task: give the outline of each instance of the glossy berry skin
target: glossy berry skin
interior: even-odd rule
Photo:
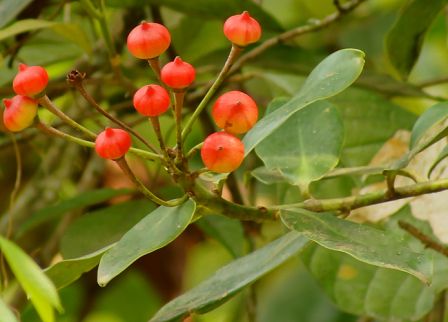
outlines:
[[[95,150],[99,156],[105,159],[110,159],[114,160],[118,159],[122,157],[127,153],[131,146],[131,138],[129,134],[125,131],[121,129],[107,128],[97,136],[95,143]]]
[[[32,125],[34,119],[37,113],[37,109],[38,105],[35,100],[26,96],[17,95],[10,99],[4,99],[3,102],[5,109],[3,113],[3,121],[5,126],[9,131],[14,132],[18,132]]]
[[[201,156],[205,165],[209,170],[220,173],[225,173],[234,171],[240,166],[244,158],[244,145],[237,137],[225,132],[217,132],[208,136],[205,140],[201,150]]]
[[[237,134],[245,133],[254,126],[258,118],[258,109],[254,100],[248,95],[239,91],[231,91],[224,94],[217,99],[212,109],[212,116],[217,126],[223,129],[228,133]]]
[[[225,21],[223,29],[225,35],[232,43],[242,47],[246,46],[259,40],[261,36],[261,28],[259,24],[255,19],[251,17],[247,11],[245,11],[239,15],[235,15],[230,17]]]
[[[176,57],[173,62],[168,63],[162,68],[161,73],[161,78],[164,83],[168,86],[174,89],[182,89],[188,87],[194,81],[195,77],[195,71],[194,67],[190,64],[183,61],[180,57]]]
[[[160,56],[170,46],[171,38],[170,34],[166,27],[157,23],[143,22],[134,28],[129,34],[127,38],[127,46],[132,55],[140,59],[151,59]]]
[[[48,74],[44,68],[40,66],[28,66],[24,64],[20,64],[18,73],[15,77],[13,81],[13,89],[15,93],[19,95],[32,96],[36,95],[44,91],[48,83],[49,78]]]
[[[170,98],[168,92],[162,87],[158,85],[150,84],[152,85],[147,85],[141,88],[134,94],[133,103],[136,110],[141,114],[145,116],[152,117],[158,116],[166,112],[170,105]]]

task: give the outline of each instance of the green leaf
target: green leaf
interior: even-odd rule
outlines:
[[[77,209],[86,207],[106,201],[114,197],[122,195],[130,194],[133,190],[125,189],[98,189],[96,190],[82,192],[72,198],[58,202],[58,203],[41,209],[37,211],[30,216],[31,219],[22,224],[16,233],[18,238],[22,236],[27,232],[40,224],[63,215],[67,212]]]
[[[303,248],[308,240],[296,232],[291,232],[287,234],[250,254],[240,258],[219,269],[215,274],[186,293],[176,298],[164,306],[159,311],[150,321],[152,322],[177,321],[189,314],[197,312],[200,313],[206,312],[220,305],[246,286],[252,283],[270,271],[277,267],[296,254]]]
[[[102,255],[108,249],[103,249],[99,251],[82,257],[63,260],[49,267],[45,270],[46,275],[50,278],[57,289],[63,288],[69,285],[81,277],[82,274],[91,270],[98,265]]]
[[[68,227],[62,238],[60,248],[64,259],[76,258],[91,254],[108,247],[121,239],[123,235],[155,208],[154,204],[145,199],[124,202],[88,213],[78,219]]]
[[[310,74],[302,88],[293,98],[273,112],[268,114],[257,123],[245,136],[243,142],[245,146],[245,155],[249,154],[259,143],[265,139],[288,120],[293,115],[300,110],[308,106],[314,102],[328,98],[341,92],[353,83],[358,77],[363,69],[364,61],[364,52],[353,49],[343,49],[332,54],[323,60]]]
[[[245,242],[244,233],[242,225],[240,221],[228,218],[224,216],[216,215],[208,215],[203,217],[195,223],[205,232],[205,233],[219,241],[229,252],[232,256],[236,258],[242,256],[244,252],[244,248]]]
[[[4,322],[18,322],[17,318],[16,317],[5,302],[0,298],[0,313],[1,321]]]
[[[410,161],[414,156],[445,137],[448,135],[448,122],[447,124],[448,116],[448,103],[442,102],[431,107],[422,114],[413,127],[411,136],[410,151],[399,160],[392,164],[390,168],[392,170],[400,169],[406,167]]]
[[[343,253],[332,251],[314,244],[305,250],[302,257],[310,272],[329,296],[340,309],[353,314],[367,316],[382,320],[393,321],[416,321],[430,311],[435,300],[434,290],[426,286],[413,276],[399,271],[369,265]]]
[[[0,28],[4,27],[6,25],[11,21],[28,5],[33,1],[31,0],[3,0],[0,4]]]
[[[270,14],[265,11],[257,4],[250,0],[215,0],[211,1],[207,0],[191,0],[187,1],[181,0],[149,0],[145,3],[152,4],[161,6],[165,6],[177,11],[202,18],[203,19],[218,19],[223,21],[232,15],[239,14],[245,10],[250,12],[250,15],[257,19],[264,28],[278,31],[282,30],[280,25]],[[141,7],[141,1],[137,0],[124,1],[118,0],[108,0],[107,3],[112,6],[132,6]]]
[[[292,184],[302,187],[307,187],[309,183],[320,178],[337,165],[344,140],[343,124],[338,112],[334,105],[325,101],[317,101],[306,108],[295,113],[279,128],[277,129],[256,147],[256,152],[268,168],[279,170],[288,180]]]
[[[441,161],[442,161],[448,157],[448,145],[446,146],[445,146],[436,159],[431,166],[428,171],[427,177],[430,178],[431,175],[433,171]]]
[[[416,119],[415,115],[407,111],[374,92],[351,87],[342,93],[330,99],[331,102],[337,106],[341,114],[344,123],[345,137],[344,146],[341,157],[341,163],[347,167],[351,167],[362,166],[368,164],[385,142],[389,139],[400,129],[407,129],[411,130]]]
[[[428,138],[433,136],[435,131],[437,133],[443,132],[444,127],[448,127],[448,124],[444,124],[448,118],[448,103],[443,102],[434,105],[427,109],[417,120],[412,130],[410,146],[411,150],[415,148],[419,145],[423,146],[429,142]],[[440,133],[439,135],[436,137],[440,137]]]
[[[324,247],[334,250],[346,253],[365,263],[381,267],[393,269],[405,272],[415,276],[424,282],[428,284],[431,278],[432,259],[422,252],[416,252],[408,248],[408,244],[399,239],[396,235],[362,224],[352,222],[341,219],[330,213],[315,213],[300,209],[288,211],[282,211],[281,216],[282,220],[287,227],[295,230]]]
[[[42,20],[32,19],[23,19],[25,20],[20,20],[5,28],[0,30],[0,40],[3,40],[21,33],[51,27],[54,23],[54,22]]]
[[[190,222],[195,211],[196,206],[193,200],[189,200],[178,207],[167,207],[161,206],[144,218],[132,228],[109,250],[105,253],[100,262],[98,270],[98,284],[103,287],[111,280],[122,272],[139,258],[145,255],[163,247],[179,236],[183,232]]]
[[[386,37],[386,51],[392,65],[401,78],[406,79],[409,75],[419,56],[423,43],[425,35],[434,20],[447,3],[447,0],[432,0],[430,4],[425,0],[409,0],[407,4],[403,7],[398,18]]]
[[[88,37],[82,28],[78,24],[72,23],[56,23],[51,27],[54,31],[62,36],[71,42],[78,45],[81,48],[87,53],[90,54],[92,51],[92,45]]]
[[[255,169],[251,172],[251,175],[257,179],[259,181],[265,184],[272,184],[279,183],[287,181],[286,180],[283,174],[277,169],[270,169],[265,166],[262,166]]]
[[[15,277],[30,299],[39,315],[44,322],[54,322],[54,315],[53,308],[61,309],[60,301],[56,289],[49,278],[45,275],[38,265],[22,250],[16,245],[10,241],[0,236],[0,247]]]

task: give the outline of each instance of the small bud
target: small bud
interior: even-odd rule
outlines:
[[[224,129],[227,133],[238,134],[245,133],[253,127],[258,118],[258,109],[254,100],[248,95],[239,91],[230,91],[220,96],[216,101],[212,109],[212,116],[218,127]]]
[[[247,11],[245,11],[239,15],[235,15],[230,17],[225,21],[223,30],[225,35],[232,43],[242,47],[246,46],[259,40],[261,36],[261,28],[259,24],[255,19],[251,17]]]
[[[134,28],[129,34],[127,38],[127,46],[132,55],[140,59],[151,59],[160,56],[170,45],[171,39],[170,34],[166,27],[160,24],[156,23],[143,22]]]
[[[49,78],[47,71],[43,67],[39,66],[28,66],[24,64],[20,64],[18,73],[15,77],[13,81],[13,88],[15,93],[19,95],[34,96],[44,91],[48,83]]]
[[[234,171],[240,166],[244,158],[244,145],[237,137],[225,132],[217,132],[208,136],[204,141],[201,151],[201,156],[205,165],[209,170],[220,173],[225,173]]]
[[[161,78],[164,83],[168,86],[174,89],[182,89],[187,87],[194,81],[195,77],[195,71],[194,67],[190,64],[186,62],[182,61],[181,57],[176,57],[173,62],[168,63],[162,68],[161,73]]]
[[[32,125],[34,119],[37,113],[37,109],[38,105],[35,100],[26,96],[17,95],[10,99],[4,99],[3,102],[5,109],[3,113],[3,121],[5,126],[9,131],[14,132],[18,132]]]
[[[158,116],[162,114],[167,111],[170,105],[170,98],[168,92],[162,87],[158,85],[150,84],[152,85],[147,85],[141,88],[134,94],[133,103],[136,110],[141,114],[145,116],[151,117]]]
[[[99,156],[105,159],[110,159],[114,160],[123,157],[127,153],[131,146],[131,138],[129,134],[125,131],[121,129],[107,128],[97,136],[95,143],[95,150]]]

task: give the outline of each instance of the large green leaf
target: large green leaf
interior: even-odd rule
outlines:
[[[20,227],[17,232],[17,237],[19,237],[40,224],[63,215],[69,211],[86,207],[106,201],[114,197],[131,193],[133,190],[125,189],[99,189],[95,190],[82,192],[71,198],[61,201],[56,204],[45,207],[35,212],[29,217],[32,217]]]
[[[55,287],[51,281],[43,272],[35,262],[22,250],[16,245],[10,241],[0,236],[0,247],[15,277],[30,299],[39,315],[44,322],[54,322],[54,315],[53,308],[61,309],[61,306],[58,294]]]
[[[100,209],[86,214],[71,224],[62,237],[60,249],[64,259],[76,258],[91,254],[99,250],[106,248],[120,240],[124,234],[155,208],[152,203],[145,199],[124,202],[119,204]]]
[[[446,4],[447,0],[432,0],[429,4],[427,0],[409,0],[400,13],[399,17],[386,37],[386,50],[391,63],[395,69],[402,78],[406,79],[418,59],[425,35],[433,21]]]
[[[63,288],[69,285],[81,277],[82,274],[91,270],[98,265],[102,255],[108,249],[106,248],[94,253],[84,256],[77,258],[73,258],[61,261],[49,267],[45,270],[46,275],[51,279],[57,289]]]
[[[435,293],[430,287],[426,286],[413,276],[402,272],[369,265],[343,253],[331,251],[323,247],[315,245],[306,249],[302,256],[311,273],[338,307],[343,310],[358,315],[364,315],[387,321],[416,321],[427,313],[432,307],[435,297]]]
[[[200,313],[208,311],[221,304],[246,286],[252,283],[296,254],[303,248],[307,241],[306,238],[295,232],[291,232],[287,234],[250,254],[240,258],[232,262],[220,269],[212,276],[194,288],[165,305],[150,321],[152,322],[177,321],[186,315],[196,312]]]
[[[18,322],[17,318],[16,317],[5,302],[0,298],[0,313],[1,321],[4,322]]]
[[[167,207],[161,206],[144,218],[133,227],[109,250],[105,253],[100,262],[98,270],[98,281],[99,285],[104,286],[111,280],[122,272],[139,258],[158,249],[163,247],[179,236],[183,232],[190,222],[195,211],[196,206],[193,200],[189,200],[178,207]]]
[[[341,159],[343,165],[349,167],[362,166],[368,164],[384,143],[394,135],[397,130],[402,129],[410,130],[416,120],[416,116],[407,111],[383,97],[371,91],[351,87],[342,93],[330,99],[331,102],[337,106],[341,114],[344,123],[345,137],[344,147],[342,152]]]
[[[239,257],[243,255],[244,251],[245,240],[244,235],[244,231],[242,225],[240,221],[223,216],[217,215],[208,215],[203,217],[195,223],[205,232],[205,233],[219,241],[230,253],[234,258]]]
[[[363,262],[377,266],[402,271],[413,275],[426,283],[430,282],[432,270],[432,257],[423,252],[418,252],[414,251],[408,247],[408,243],[404,242],[391,233],[362,224],[352,222],[340,219],[330,213],[315,213],[300,209],[288,211],[282,211],[281,217],[286,226],[299,232],[310,239],[327,248],[346,253]]]
[[[2,0],[0,3],[0,28],[4,27],[7,24],[11,21],[28,5],[33,1],[31,0]]]
[[[314,102],[328,98],[341,92],[353,83],[358,77],[363,69],[364,61],[364,52],[353,49],[343,49],[332,54],[326,58],[313,70],[300,90],[292,99],[271,113],[268,114],[257,123],[245,136],[243,142],[245,146],[245,155],[249,154],[252,150],[256,146],[270,135],[293,115],[300,110]]]
[[[245,10],[250,12],[251,16],[257,19],[264,29],[278,30],[282,30],[280,25],[270,14],[265,11],[257,4],[250,0],[216,0],[212,1],[206,0],[190,0],[186,1],[182,0],[149,0],[145,3],[169,7],[174,10],[205,19],[219,19],[223,21],[231,15],[239,14]],[[108,4],[112,6],[141,6],[141,0],[136,0],[123,1],[119,0],[107,0]]]
[[[0,30],[0,40],[3,40],[21,33],[51,27],[55,23],[50,21],[33,19],[26,19],[24,20],[20,20],[5,28]]]
[[[277,129],[256,147],[256,152],[268,168],[273,169],[278,169],[288,180],[292,184],[306,188],[310,182],[314,181],[320,178],[337,165],[342,147],[344,138],[343,124],[339,114],[335,106],[326,101],[317,101],[306,108],[295,113],[279,128]]]

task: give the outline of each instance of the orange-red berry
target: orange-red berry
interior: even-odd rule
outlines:
[[[226,37],[233,43],[239,46],[243,47],[255,42],[259,40],[261,36],[261,28],[259,24],[255,19],[251,17],[247,11],[245,11],[239,15],[235,15],[230,17],[225,21],[223,30]]]
[[[17,95],[10,99],[4,99],[3,102],[5,109],[3,113],[3,121],[6,128],[10,131],[14,132],[18,132],[32,125],[34,119],[37,113],[37,109],[38,105],[35,100],[26,96]]]
[[[162,87],[158,85],[150,84],[152,85],[147,85],[141,88],[134,94],[133,103],[136,110],[141,114],[150,117],[158,116],[162,114],[168,110],[170,103],[170,98],[168,92]]]
[[[208,136],[204,141],[204,143],[201,149],[201,156],[205,165],[209,170],[220,173],[225,173],[234,171],[240,166],[244,158],[244,145],[237,137],[225,132],[217,132]]]
[[[33,96],[40,93],[44,91],[48,83],[49,78],[48,74],[44,68],[40,66],[28,66],[24,64],[20,64],[18,73],[15,77],[13,81],[13,89],[16,94],[21,95],[29,96]]]
[[[131,138],[127,131],[120,129],[111,128],[107,128],[97,136],[95,143],[95,150],[99,156],[105,159],[110,159],[114,160],[123,157],[127,153],[131,146]]]
[[[151,59],[160,56],[170,46],[171,38],[170,34],[166,27],[157,23],[143,22],[134,28],[129,34],[127,38],[127,46],[132,55],[141,59]]]
[[[230,91],[220,96],[216,101],[212,109],[212,116],[217,126],[232,134],[238,134],[245,133],[253,127],[258,118],[258,109],[254,100],[248,95],[239,91]]]
[[[168,63],[162,68],[161,73],[161,78],[164,83],[168,86],[174,89],[182,89],[187,87],[194,81],[195,77],[195,71],[194,67],[190,64],[183,61],[180,57],[176,57],[173,62]]]

